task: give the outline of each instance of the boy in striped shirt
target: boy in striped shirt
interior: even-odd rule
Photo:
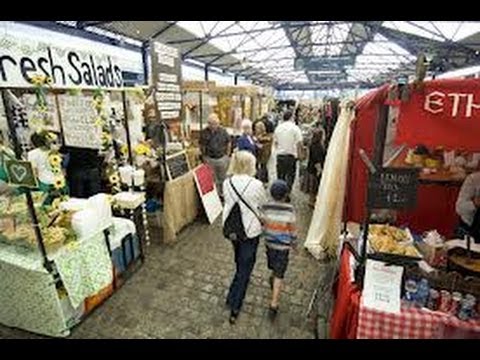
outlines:
[[[263,236],[266,244],[266,248],[268,267],[272,272],[270,279],[270,284],[272,291],[272,297],[269,312],[270,317],[273,321],[278,312],[279,298],[283,282],[284,275],[288,266],[289,257],[289,253],[296,239],[296,220],[295,211],[292,205],[287,202],[289,192],[289,188],[286,182],[282,180],[276,180],[272,185],[270,191],[273,200],[263,205],[261,210],[263,226]]]

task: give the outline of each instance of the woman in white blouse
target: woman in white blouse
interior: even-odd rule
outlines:
[[[256,159],[249,151],[239,151],[234,153],[228,173],[231,176],[225,180],[223,184],[223,192],[225,201],[223,211],[223,222],[224,224],[235,204],[238,203],[240,207],[241,216],[246,235],[246,239],[239,239],[232,242],[236,267],[235,275],[231,284],[226,303],[231,310],[230,319],[230,323],[235,323],[242,306],[250,278],[251,273],[254,267],[256,259],[256,254],[260,236],[262,232],[262,225],[259,219],[259,209],[267,201],[267,196],[262,182],[255,178],[256,168]],[[235,191],[234,188],[248,205],[241,201]]]

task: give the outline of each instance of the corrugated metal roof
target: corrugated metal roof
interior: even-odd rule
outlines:
[[[335,21],[130,21],[97,22],[93,21],[76,22],[63,21],[64,25],[85,27],[89,31],[107,31],[125,37],[138,44],[154,39],[179,49],[184,59],[195,60],[203,64],[261,81],[280,88],[326,88],[352,86],[374,86],[403,74],[412,74],[417,56],[421,52],[426,52],[440,64],[439,70],[449,70],[464,66],[480,64],[474,50],[479,50],[480,34],[480,22],[402,21],[359,21],[355,22]],[[467,36],[470,43],[464,41]]]

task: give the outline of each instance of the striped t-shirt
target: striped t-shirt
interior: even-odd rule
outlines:
[[[261,210],[263,226],[263,236],[266,242],[267,246],[278,249],[289,249],[291,245],[296,239],[296,220],[295,211],[292,205],[282,202],[278,202],[272,201],[262,206]]]

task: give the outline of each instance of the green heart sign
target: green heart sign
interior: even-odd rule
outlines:
[[[38,183],[33,171],[31,163],[27,161],[7,160],[5,163],[5,167],[9,180],[9,184],[13,185],[26,187],[31,188],[38,188]]]

